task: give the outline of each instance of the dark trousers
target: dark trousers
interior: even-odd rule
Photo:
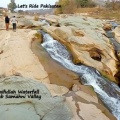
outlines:
[[[9,23],[6,23],[6,30],[10,29],[9,28]]]
[[[13,23],[13,30],[16,30],[16,23]]]

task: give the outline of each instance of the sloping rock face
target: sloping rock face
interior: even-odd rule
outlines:
[[[117,27],[112,31],[116,34],[115,35],[116,40],[119,44],[119,47],[118,52],[119,60],[120,58],[120,26],[119,26]]]
[[[65,97],[52,97],[49,91],[46,87],[46,86],[39,82],[32,79],[25,78],[18,76],[9,76],[11,77],[1,78],[0,81],[0,92],[2,93],[3,89],[4,90],[16,91],[12,94],[13,93],[4,93],[2,94],[4,97],[0,99],[0,108],[1,120],[24,120],[47,120],[71,120],[72,118],[72,113],[65,99]],[[14,95],[15,96],[25,96],[25,98],[11,98],[9,97]],[[18,91],[27,91],[25,95],[25,93],[22,93],[18,95]],[[39,97],[37,97],[29,98],[30,95],[35,95]],[[36,91],[36,93],[37,94],[28,92],[29,91]]]
[[[120,26],[116,27],[113,31],[115,34],[115,38],[116,42],[115,40],[116,45],[115,43],[116,53],[117,54],[119,61],[120,59]],[[118,74],[117,72],[116,76],[119,82],[119,87],[120,85],[120,62],[118,62]]]
[[[0,31],[1,36],[0,37],[0,49],[3,51],[1,55],[0,53],[0,75],[10,76],[11,75],[20,74],[24,76],[25,77],[27,77],[35,79],[49,83],[49,80],[47,72],[45,71],[43,66],[40,63],[38,59],[33,53],[31,50],[31,43],[33,34],[37,32],[35,31],[27,30],[23,29],[25,30],[17,30],[17,32],[9,31],[8,30],[6,35],[6,31]]]
[[[73,59],[74,63],[81,63],[95,68],[106,75],[110,76],[114,76],[116,73],[117,72],[116,63],[117,60],[114,53],[114,49],[112,45],[110,43],[108,38],[104,35],[105,33],[103,29],[102,28],[102,22],[101,20],[97,20],[87,17],[89,18],[81,17],[67,17],[69,18],[59,20],[59,25],[62,27],[52,27],[54,26],[48,27],[46,27],[42,28],[44,29],[53,36],[53,37],[61,42],[69,49],[73,56]]]
[[[117,27],[113,30],[115,34],[115,37],[118,39],[116,39],[120,44],[120,26]]]

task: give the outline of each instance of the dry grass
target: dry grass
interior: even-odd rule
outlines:
[[[102,10],[95,14],[96,13],[91,14],[92,17],[95,17],[105,19],[113,19],[120,20],[120,10],[112,10],[104,9]]]
[[[35,33],[34,35],[37,39],[41,39],[41,37],[42,37],[40,33]]]
[[[90,16],[95,18],[106,19],[115,19],[119,21],[120,19],[120,10],[119,9],[117,10],[112,10],[104,8],[100,8],[97,7],[93,8],[80,8],[76,10],[76,13],[88,13],[89,15]]]
[[[92,8],[80,8],[76,9],[76,11],[74,12],[79,13],[89,13],[98,11],[100,8],[96,7]]]

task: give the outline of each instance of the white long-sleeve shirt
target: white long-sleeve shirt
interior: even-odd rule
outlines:
[[[17,23],[17,19],[15,17],[11,19],[12,24],[13,23]]]

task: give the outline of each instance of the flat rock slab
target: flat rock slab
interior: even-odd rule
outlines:
[[[0,99],[0,108],[1,120],[40,120],[40,119],[45,120],[68,120],[72,119],[72,113],[65,99],[66,98],[62,96],[60,97],[52,97],[52,96],[46,86],[39,82],[35,80],[18,76],[9,76],[11,77],[1,78],[0,81],[0,92],[4,97]],[[41,99],[37,98],[28,98],[28,95],[35,95],[35,93],[34,94],[30,93],[27,92],[26,94],[24,93],[19,94],[19,95],[24,96],[24,95],[27,97],[23,98],[6,98],[6,95],[14,95],[12,96],[18,95],[18,89],[20,91],[30,91],[35,90],[39,91],[36,95],[41,96]],[[9,92],[9,94],[8,94],[2,91],[5,90],[9,90],[13,91],[13,89],[16,93],[13,94]]]
[[[18,28],[16,32],[14,32],[11,30],[8,31],[4,30],[0,31],[1,36],[0,37],[0,48],[3,52],[4,53],[0,54],[0,75],[6,74],[4,75],[8,76],[13,75],[18,73],[22,75],[23,76],[36,79],[42,81],[49,83],[48,75],[44,68],[41,64],[37,57],[33,53],[31,49],[31,43],[33,35],[34,34],[37,32],[33,30],[24,30],[26,29],[19,30]]]

